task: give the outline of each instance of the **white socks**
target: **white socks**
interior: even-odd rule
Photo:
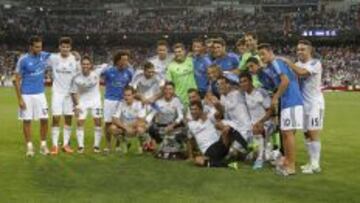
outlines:
[[[32,142],[27,142],[27,149],[33,149],[33,145]]]
[[[72,129],[71,126],[69,126],[65,125],[63,131],[64,129],[63,134],[63,146],[69,145],[70,137],[71,137],[71,133]]]
[[[94,128],[94,147],[99,147],[100,145],[102,134],[102,128],[97,126]]]
[[[264,156],[264,137],[263,139],[262,135],[255,135],[254,138],[255,143],[258,145],[258,153],[257,160],[263,160]]]
[[[315,166],[319,166],[320,162],[321,146],[321,142],[319,140],[315,141],[311,141],[307,140],[306,143],[306,148],[307,148],[310,160],[310,164],[311,164]]]
[[[78,145],[78,147],[83,148],[84,148],[84,128],[82,127],[77,127],[76,133]]]
[[[60,128],[58,127],[52,127],[52,137],[51,135],[52,141],[52,145],[57,147],[58,145],[60,130]]]

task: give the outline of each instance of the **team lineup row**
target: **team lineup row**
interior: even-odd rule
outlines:
[[[295,174],[295,131],[303,129],[309,156],[309,163],[301,167],[303,173],[312,174],[320,171],[320,156],[321,146],[319,135],[323,125],[324,99],[321,90],[321,61],[312,57],[313,48],[308,40],[299,40],[297,47],[298,62],[294,63],[288,58],[275,56],[270,45],[265,43],[258,45],[256,35],[248,32],[236,45],[245,47],[245,53],[240,57],[226,51],[226,42],[219,37],[211,40],[193,39],[192,52],[187,55],[184,44],[176,43],[173,47],[174,57],[168,53],[168,44],[164,41],[157,42],[157,55],[145,62],[142,69],[134,70],[129,63],[130,52],[120,51],[113,56],[113,64],[94,65],[90,57],[71,53],[72,40],[66,36],[59,39],[59,53],[53,54],[42,51],[42,39],[36,36],[29,39],[29,51],[20,58],[17,64],[14,83],[19,103],[19,117],[23,122],[23,130],[27,147],[27,156],[34,156],[34,149],[31,139],[31,121],[40,119],[41,127],[40,131],[41,139],[40,153],[56,155],[59,151],[60,118],[64,117],[62,150],[68,153],[74,152],[69,145],[73,115],[77,118],[76,133],[79,154],[84,152],[84,124],[89,111],[94,119],[94,152],[100,152],[100,145],[103,131],[101,118],[104,117],[104,129],[106,140],[106,147],[102,150],[108,154],[112,148],[112,138],[116,138],[116,149],[126,153],[129,137],[138,137],[140,142],[139,153],[144,150],[155,151],[159,158],[188,158],[200,166],[236,168],[240,156],[253,161],[253,169],[261,169],[267,160],[274,161],[277,173],[284,176]],[[48,150],[46,142],[48,123],[48,107],[44,92],[44,73],[49,67],[52,71],[53,82],[51,107],[52,115],[52,148]],[[272,143],[271,138],[275,136],[280,127],[281,143]],[[104,102],[102,107],[100,85],[101,80],[105,86]]]

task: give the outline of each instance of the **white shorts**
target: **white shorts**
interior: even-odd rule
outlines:
[[[18,116],[19,120],[33,120],[44,119],[48,119],[48,107],[45,95],[44,93],[39,93],[41,94],[26,95],[22,95],[22,97],[26,106],[26,109],[24,110],[19,109],[19,114]]]
[[[117,109],[118,105],[119,105],[119,101],[114,100],[110,100],[106,99],[104,101],[104,122],[106,123],[110,123],[112,122],[112,118]]]
[[[81,111],[78,118],[80,120],[85,120],[87,117],[88,112],[91,111],[91,114],[93,118],[101,118],[102,116],[102,109],[100,105],[99,107],[91,108],[81,108],[80,107]]]
[[[53,92],[52,97],[52,103],[51,107],[52,111],[52,115],[55,116],[68,115],[72,115],[74,114],[73,109],[73,103],[70,95],[69,94],[65,94]]]
[[[282,108],[280,116],[281,120],[280,129],[285,131],[288,130],[292,130],[303,129],[303,106],[299,105],[297,106],[291,107],[283,109]]]
[[[310,130],[320,130],[323,128],[324,110],[323,108],[312,108],[310,112],[305,112],[304,115],[304,132],[306,132]]]

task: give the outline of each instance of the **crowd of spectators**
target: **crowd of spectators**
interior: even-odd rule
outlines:
[[[360,86],[360,48],[347,46],[341,47],[324,47],[326,46],[316,48],[316,57],[321,59],[323,66],[323,83],[324,87],[355,85]],[[120,49],[126,49],[130,50],[132,63],[135,68],[140,68],[147,59],[155,54],[155,50],[147,47],[105,47],[101,49],[90,46],[78,51],[82,55],[86,54],[91,56],[94,60],[96,64],[107,63],[111,63],[112,55],[115,52]],[[4,79],[10,80],[11,73],[13,72],[18,57],[21,53],[22,47],[15,51],[11,51],[7,50],[5,45],[2,45],[0,53],[0,76]],[[295,50],[293,47],[283,46],[279,46],[275,48],[275,52],[279,55],[289,56],[294,59],[295,57]],[[53,52],[57,50],[49,50]]]

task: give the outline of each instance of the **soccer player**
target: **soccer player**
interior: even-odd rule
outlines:
[[[246,47],[246,51],[247,52],[243,53],[239,66],[240,73],[242,71],[247,71],[247,61],[250,57],[254,57],[258,59],[260,62],[260,58],[258,54],[258,43],[257,36],[256,34],[251,32],[247,32],[244,37]],[[256,87],[261,87],[261,84],[257,76],[255,75],[253,75],[253,85]]]
[[[221,137],[219,133],[216,129],[214,123],[210,119],[203,111],[203,107],[202,103],[198,101],[193,101],[195,102],[191,102],[190,107],[191,115],[193,119],[188,122],[189,134],[189,138],[187,142],[187,146],[189,159],[193,160],[195,164],[199,166],[216,167],[226,167],[227,165],[225,158],[228,153],[230,143],[226,136]],[[194,139],[201,153],[201,156],[194,156],[193,150],[194,146]]]
[[[34,148],[32,143],[31,130],[31,121],[40,119],[40,136],[41,140],[40,149],[40,153],[44,155],[50,154],[47,147],[46,138],[48,130],[48,108],[46,98],[44,92],[44,82],[47,59],[49,58],[50,54],[42,51],[42,40],[39,36],[34,36],[29,39],[29,52],[24,55],[18,60],[13,81],[19,106],[19,119],[23,121],[23,131],[27,148],[26,155],[31,157],[34,156]]]
[[[268,83],[271,84],[269,88],[273,90],[274,86],[277,90],[273,95],[271,104],[273,108],[277,107],[280,100],[280,127],[284,145],[284,159],[277,171],[280,175],[286,176],[295,174],[295,130],[303,128],[303,99],[300,90],[297,77],[295,73],[281,60],[276,58],[272,50],[271,45],[265,43],[258,46],[260,59],[266,66],[262,72],[267,79],[263,82],[262,78],[266,78],[264,77],[259,77],[263,85]]]
[[[53,54],[49,57],[48,65],[52,70],[53,85],[52,86],[52,147],[50,152],[52,155],[56,155],[59,153],[59,149],[58,145],[60,130],[60,120],[63,115],[64,117],[63,140],[63,148],[64,152],[68,153],[72,153],[73,151],[69,145],[70,138],[71,134],[72,118],[73,114],[73,104],[71,99],[70,90],[71,83],[73,78],[80,70],[79,65],[75,58],[71,53],[72,45],[72,39],[68,37],[61,37],[59,40],[59,48],[60,52],[57,54]]]
[[[239,59],[239,63],[240,62],[242,61],[242,57],[247,50],[247,48],[246,43],[244,38],[239,39],[236,43],[236,48]]]
[[[150,62],[145,62],[144,66],[144,70],[143,73],[136,75],[133,79],[130,85],[136,90],[137,94],[137,96],[143,104],[150,104],[154,102],[160,97],[161,97],[161,88],[163,87],[165,82],[156,71],[155,72],[154,65]]]
[[[190,103],[195,102],[201,102],[203,106],[203,109],[204,113],[209,114],[213,113],[217,110],[206,100],[202,100],[201,97],[200,92],[197,90],[193,88],[188,90],[188,95],[189,101]],[[186,113],[186,118],[188,121],[193,119],[191,116],[190,106],[189,108],[188,106]]]
[[[257,158],[253,166],[253,170],[261,169],[263,166],[265,146],[267,142],[269,137],[274,129],[274,126],[271,119],[273,112],[271,108],[271,99],[269,93],[263,89],[259,88],[255,88],[252,83],[252,76],[246,72],[242,72],[239,77],[240,77],[240,85],[241,89],[245,94],[245,100],[247,109],[250,115],[252,125],[252,129],[254,137],[254,140],[258,146],[258,153]]]
[[[164,134],[170,134],[179,127],[183,125],[183,117],[184,119],[183,110],[183,106],[181,102],[177,96],[176,98],[175,91],[175,86],[173,82],[166,82],[164,86],[163,95],[161,99],[157,100],[153,106],[153,111],[147,116],[146,120],[148,123],[152,123],[149,129],[149,133],[152,138],[156,140],[157,143],[162,143]]]
[[[239,90],[232,87],[231,83],[228,78],[222,77],[217,80],[218,82],[219,89],[221,96],[220,101],[214,98],[211,101],[217,110],[222,116],[225,120],[231,122],[224,122],[225,125],[228,125],[238,132],[239,132],[243,139],[239,140],[239,143],[247,152],[248,148],[248,143],[252,140],[251,121],[250,116],[246,107],[245,102],[244,95],[241,94]]]
[[[220,67],[218,65],[214,64],[213,64],[209,66],[207,70],[207,74],[209,82],[208,91],[208,95],[213,96],[214,96],[219,99],[220,98],[220,94],[218,88],[217,80],[222,76],[222,72]]]
[[[320,154],[321,150],[320,133],[323,127],[323,123],[325,104],[323,95],[321,89],[322,66],[320,60],[313,58],[313,48],[311,42],[307,40],[299,40],[297,47],[298,62],[294,63],[290,60],[285,58],[284,60],[289,66],[300,78],[301,89],[304,100],[304,132],[306,141],[305,141],[309,156],[309,163],[301,167],[303,173],[310,174],[316,173],[321,171],[320,164]]]
[[[155,71],[159,75],[161,79],[165,79],[166,71],[168,66],[171,62],[173,60],[173,56],[168,52],[168,43],[164,40],[159,40],[157,43],[157,47],[156,49],[157,55],[149,59],[149,63],[150,62],[154,65]]]
[[[189,88],[197,88],[194,73],[194,69],[193,62],[191,58],[186,56],[185,46],[181,43],[176,43],[173,48],[175,56],[174,60],[169,64],[166,74],[166,80],[168,81],[172,81],[175,85],[175,91],[176,95],[180,98],[184,105],[188,104],[187,92]]]
[[[81,60],[81,72],[73,78],[70,91],[74,106],[75,115],[77,118],[77,128],[76,132],[78,144],[78,153],[84,153],[84,126],[88,111],[92,111],[91,112],[94,122],[94,147],[93,149],[95,153],[100,153],[100,145],[102,133],[101,125],[102,109],[101,100],[100,89],[99,85],[101,72],[103,71],[104,67],[93,70],[93,64],[91,58],[85,55]]]
[[[105,133],[107,146],[104,148],[104,152],[107,153],[111,150],[111,135],[109,129],[112,123],[113,115],[123,97],[124,88],[129,85],[133,78],[133,72],[132,68],[129,63],[129,59],[130,53],[127,51],[118,51],[113,57],[113,65],[108,67],[104,69],[101,75],[104,80],[105,84],[104,114],[105,130],[104,128]]]
[[[128,144],[125,140],[129,137],[137,137],[141,140],[141,136],[145,133],[146,129],[145,116],[146,116],[145,111],[141,102],[135,99],[135,88],[129,86],[124,89],[124,100],[121,101],[116,110],[115,114],[113,114],[113,119],[112,124],[110,128],[110,131],[113,136],[122,136],[124,141],[122,149],[123,153],[127,154]],[[139,153],[142,153],[142,147],[140,146],[138,150]]]
[[[203,40],[199,38],[195,39],[194,39],[192,43],[193,59],[195,74],[195,78],[198,89],[202,98],[204,98],[205,94],[207,93],[208,87],[207,69],[210,64],[211,66],[211,60],[205,54],[205,45]]]
[[[226,52],[226,44],[225,40],[221,38],[218,38],[214,40],[213,39],[214,53],[215,60],[212,62],[218,65],[224,73],[233,73],[237,74],[238,72],[239,61],[237,57],[233,54],[230,54]]]

